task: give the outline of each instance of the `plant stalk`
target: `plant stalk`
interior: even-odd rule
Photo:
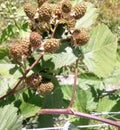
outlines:
[[[76,83],[77,85],[77,81],[78,69],[78,58],[76,61],[75,71],[74,78],[74,82],[72,90],[72,94],[71,99],[69,106],[69,108],[72,108],[74,101],[76,88],[77,87]]]
[[[80,112],[74,111],[76,110],[71,109],[67,108],[69,109],[42,109],[37,113],[40,114],[62,114],[69,115],[73,115],[77,117],[81,117],[94,120],[106,123],[117,127],[120,128],[120,123],[107,119],[92,115]]]

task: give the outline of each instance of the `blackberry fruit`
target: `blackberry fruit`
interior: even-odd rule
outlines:
[[[39,49],[42,43],[42,37],[39,33],[35,32],[31,32],[30,37],[31,47],[36,50],[37,49]]]
[[[10,55],[12,59],[13,60],[18,62],[22,62],[22,55],[23,51],[22,53],[22,48],[21,44],[12,44],[14,45],[10,46]]]
[[[42,22],[49,22],[51,18],[52,10],[51,5],[48,3],[44,3],[40,8],[38,12],[39,14],[39,20]]]
[[[65,13],[69,13],[71,11],[72,5],[70,1],[68,0],[64,0],[62,3],[62,7],[61,7],[63,12]]]
[[[83,2],[80,3],[75,5],[72,10],[72,14],[75,19],[79,19],[85,15],[87,8],[86,4]]]
[[[28,58],[31,54],[31,45],[29,40],[28,39],[24,39],[24,41],[23,39],[21,43],[22,49],[22,54],[24,59]]]
[[[52,53],[56,51],[59,47],[60,43],[60,40],[59,39],[51,38],[52,39],[47,39],[44,45],[44,51],[47,53]]]
[[[75,44],[81,46],[86,44],[89,40],[89,35],[87,31],[83,28],[81,29],[78,31],[78,30],[73,33],[73,38],[75,42]]]
[[[33,74],[26,78],[26,82],[29,87],[33,89],[37,89],[37,88],[42,80],[42,76],[38,73],[33,73]]]
[[[37,88],[37,92],[40,94],[45,94],[43,93],[51,92],[53,90],[54,86],[52,82],[49,82],[45,83],[41,83],[39,87]]]
[[[36,10],[33,6],[32,4],[28,3],[27,2],[24,6],[24,10],[26,14],[31,20],[34,19],[35,13],[36,15]]]

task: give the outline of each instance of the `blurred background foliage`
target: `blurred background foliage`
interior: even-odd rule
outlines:
[[[98,9],[99,10],[99,14],[98,18],[96,22],[96,24],[101,23],[103,23],[107,25],[114,34],[118,37],[118,41],[120,42],[120,0],[87,0],[85,1],[89,1],[95,4],[95,5]]]

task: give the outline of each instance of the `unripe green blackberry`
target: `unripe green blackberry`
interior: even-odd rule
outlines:
[[[53,53],[58,49],[60,44],[60,40],[59,39],[51,38],[52,39],[47,39],[44,45],[44,51],[47,53]]]
[[[40,8],[38,12],[39,14],[39,20],[42,22],[49,22],[51,17],[52,11],[51,5],[50,4],[46,2],[46,3],[43,4]]]
[[[31,47],[36,50],[37,49],[39,49],[41,45],[42,41],[42,37],[39,33],[35,32],[31,32],[30,37]]]
[[[36,15],[36,10],[33,6],[32,4],[28,3],[27,2],[24,6],[24,10],[26,14],[31,20],[34,19],[35,13]]]
[[[54,86],[52,82],[48,82],[46,83],[41,83],[39,87],[37,89],[37,93],[42,94],[49,92],[51,92],[53,90]]]
[[[89,40],[89,35],[87,31],[83,28],[78,31],[77,29],[77,31],[73,33],[73,38],[76,45],[81,46],[86,44]],[[79,31],[80,31],[80,32],[79,33]],[[77,33],[78,33],[78,34],[77,35]]]
[[[38,7],[40,7],[43,3],[47,1],[48,0],[37,0],[38,4]]]
[[[21,44],[14,44],[10,46],[10,55],[12,59],[13,60],[18,62],[22,62],[22,55],[23,51],[22,53],[22,48]]]
[[[42,80],[42,76],[38,73],[33,73],[33,74],[26,78],[26,82],[29,87],[33,89],[37,89],[37,88],[40,84],[40,83]]]
[[[72,14],[71,12],[72,16],[76,19],[79,19],[84,16],[85,12],[86,14],[87,7],[85,3],[83,2],[80,3],[75,5],[72,10]]]
[[[31,54],[31,45],[29,40],[27,39],[23,39],[21,43],[22,49],[22,54],[24,59],[28,58]]]
[[[65,13],[69,13],[71,11],[72,5],[70,1],[71,0],[64,0],[62,3],[62,11]]]

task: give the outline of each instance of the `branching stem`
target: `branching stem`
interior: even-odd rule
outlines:
[[[80,112],[78,112],[74,110],[70,111],[72,110],[68,108],[69,109],[42,109],[37,113],[40,114],[58,114],[73,115],[79,117],[87,118],[90,119],[102,122],[115,126],[119,128],[120,128],[120,123],[107,119],[92,115]]]

